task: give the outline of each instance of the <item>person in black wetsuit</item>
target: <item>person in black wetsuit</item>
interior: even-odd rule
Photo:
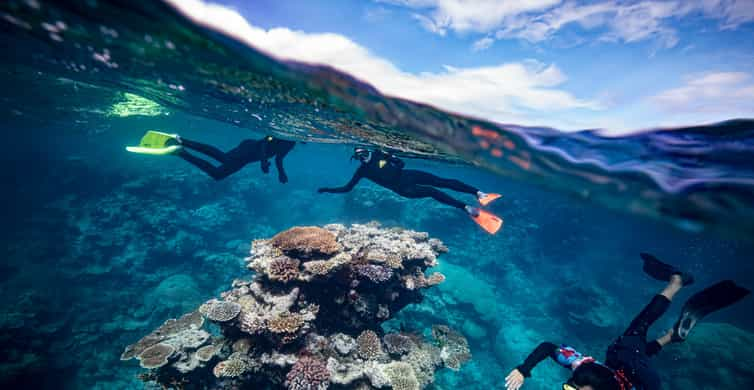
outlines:
[[[698,320],[710,313],[731,305],[749,294],[749,290],[739,286],[729,280],[719,282],[692,296],[684,305],[681,316],[673,328],[661,337],[650,342],[646,342],[649,327],[666,312],[674,296],[682,287],[693,283],[693,276],[658,260],[653,256],[643,252],[644,270],[653,278],[669,282],[632,321],[626,331],[608,347],[605,364],[600,362],[589,356],[585,356],[570,346],[543,342],[526,358],[524,362],[511,371],[506,378],[505,390],[519,390],[537,364],[549,357],[561,365],[572,370],[572,377],[562,386],[563,390],[658,390],[662,388],[659,374],[651,365],[650,358],[660,352],[664,346],[672,342],[683,342]]]
[[[439,190],[435,187],[445,188],[476,196],[481,205],[485,205],[501,196],[497,194],[487,194],[474,187],[457,180],[442,178],[426,172],[416,170],[404,169],[404,162],[396,156],[377,150],[372,151],[362,148],[356,148],[351,159],[357,159],[362,163],[349,182],[342,187],[328,188],[319,188],[318,193],[345,193],[351,191],[361,179],[365,178],[404,197],[411,198],[425,198],[430,197],[446,205],[465,211],[478,223],[490,233],[495,233],[502,223],[501,219],[479,208],[464,203]]]
[[[242,141],[239,145],[227,152],[224,152],[213,146],[190,140],[176,135],[174,139],[176,143],[182,147],[174,154],[202,170],[215,180],[221,180],[237,172],[250,163],[260,161],[262,173],[269,173],[270,164],[269,159],[274,157],[280,183],[286,183],[288,179],[283,164],[284,157],[296,146],[294,141],[281,140],[271,136],[267,136],[259,140],[253,140],[249,139]],[[221,165],[217,166],[201,158],[190,153],[185,149],[190,149],[206,155],[218,161]]]

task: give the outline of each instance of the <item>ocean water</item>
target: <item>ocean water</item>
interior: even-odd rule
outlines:
[[[622,138],[607,138],[590,131],[565,136],[556,130],[497,124],[452,115],[419,104],[383,97],[371,87],[329,68],[277,61],[229,38],[191,23],[162,3],[135,6],[127,2],[4,2],[0,5],[2,36],[2,115],[3,238],[0,288],[1,388],[143,389],[138,361],[119,361],[122,350],[164,322],[189,311],[226,289],[232,280],[251,276],[243,263],[253,239],[266,238],[292,226],[372,222],[427,232],[449,246],[438,267],[447,281],[428,292],[423,302],[405,308],[385,327],[403,326],[420,331],[442,322],[466,335],[474,358],[459,371],[441,371],[433,388],[503,389],[505,375],[541,341],[567,343],[598,358],[662,284],[643,275],[638,252],[650,252],[695,274],[697,283],[681,292],[668,313],[649,333],[657,336],[673,324],[684,299],[703,286],[728,277],[751,289],[754,285],[754,159],[754,122],[742,120],[703,127],[658,131]],[[655,360],[667,389],[742,389],[754,386],[754,300],[750,297],[733,307],[709,317],[684,344],[668,346]],[[354,144],[380,146],[405,156],[408,167],[460,179],[487,191],[505,194],[490,209],[505,218],[505,226],[497,236],[486,235],[463,214],[428,200],[405,200],[364,181],[349,195],[316,194],[316,187],[344,184],[358,166],[348,161]],[[271,134],[306,142],[298,145],[284,161],[291,182],[283,185],[253,164],[222,182],[215,182],[178,158],[134,155],[123,151],[149,129],[158,129],[230,149],[243,139]],[[542,363],[524,389],[558,388],[568,373],[551,363]]]

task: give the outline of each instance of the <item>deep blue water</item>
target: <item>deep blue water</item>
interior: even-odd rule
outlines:
[[[751,122],[737,122],[713,134],[708,128],[656,133],[624,139],[605,139],[590,133],[556,137],[554,130],[505,127],[460,118],[395,101],[397,112],[413,112],[416,118],[438,118],[433,124],[453,131],[430,134],[416,120],[395,124],[393,115],[369,112],[369,98],[344,103],[332,89],[339,85],[331,74],[304,69],[258,88],[273,103],[244,106],[225,88],[212,89],[187,75],[182,65],[155,55],[152,69],[121,65],[118,69],[104,67],[70,47],[56,50],[45,33],[26,33],[4,20],[2,44],[8,55],[3,61],[2,126],[3,244],[0,284],[2,295],[0,388],[140,388],[138,363],[118,360],[123,349],[169,318],[178,316],[226,289],[232,279],[250,275],[242,263],[252,239],[265,238],[291,226],[371,221],[423,231],[444,241],[451,251],[439,259],[447,280],[421,304],[406,308],[389,326],[402,322],[419,331],[440,322],[461,330],[470,340],[474,359],[459,372],[442,372],[436,388],[501,389],[506,373],[542,340],[567,343],[598,357],[662,284],[643,275],[638,253],[645,250],[696,274],[696,284],[680,293],[670,312],[651,331],[652,336],[671,326],[683,300],[693,292],[721,278],[732,278],[749,289],[754,286],[751,179]],[[365,182],[347,196],[316,194],[316,187],[345,184],[357,165],[348,161],[353,143],[374,143],[425,159],[407,159],[407,167],[459,178],[483,189],[505,194],[491,209],[506,220],[504,229],[496,236],[484,235],[465,215],[426,200],[404,200]],[[668,388],[740,389],[754,385],[754,359],[749,352],[754,341],[754,301],[750,298],[706,320],[685,344],[669,346],[656,360]],[[268,132],[310,141],[297,146],[285,160],[290,182],[284,186],[252,165],[222,182],[214,182],[178,158],[129,155],[122,147],[136,143],[146,129],[157,129],[229,148],[245,138],[257,138]],[[495,130],[526,148],[533,166],[555,161],[561,169],[526,171],[493,159],[471,139],[471,124]],[[165,30],[177,44],[207,45],[208,58],[193,58],[212,66],[212,57],[236,47],[215,36],[215,42],[197,32],[177,34],[168,23]],[[161,103],[161,115],[110,116],[108,112],[126,99],[126,91]],[[86,6],[62,5],[55,16],[69,21],[68,42],[88,42],[76,25],[95,27],[99,21],[75,22],[88,13]],[[544,362],[525,389],[557,388],[568,373]],[[116,20],[106,6],[99,14],[126,37],[154,27],[132,23],[128,13]],[[665,206],[633,211],[628,200],[651,188]],[[221,67],[216,78],[258,86],[260,81]],[[625,191],[576,179],[586,172],[626,185]],[[1,7],[5,15],[31,18],[36,14],[11,1]],[[257,71],[283,66],[251,54],[249,67]],[[314,73],[321,84],[310,90],[297,86],[295,79]],[[305,109],[309,98],[335,103],[317,114]],[[200,93],[183,95],[168,87],[171,82],[204,89]],[[69,70],[73,62],[102,67],[97,74]],[[669,166],[655,183],[642,173]],[[578,163],[608,157],[601,168]],[[272,120],[260,121],[242,113],[245,108]],[[131,46],[109,41],[113,54]],[[306,102],[297,105],[275,96],[299,97]],[[154,73],[173,80],[150,84]],[[353,130],[357,120],[369,123],[361,131]],[[699,180],[694,185],[682,186],[683,178]]]

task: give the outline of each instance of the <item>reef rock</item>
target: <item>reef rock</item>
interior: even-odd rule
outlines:
[[[291,228],[268,240],[254,240],[247,266],[256,272],[251,279],[234,281],[231,289],[222,293],[220,299],[210,299],[195,312],[168,322],[138,342],[126,348],[122,359],[138,357],[144,367],[152,370],[143,378],[169,388],[172,383],[181,383],[182,388],[263,388],[295,390],[336,388],[341,389],[391,388],[396,389],[422,389],[434,382],[434,371],[444,367],[456,370],[470,358],[468,344],[463,336],[445,326],[435,326],[432,331],[434,343],[414,334],[394,333],[383,335],[380,325],[409,304],[423,299],[422,291],[445,281],[439,272],[428,276],[424,272],[438,264],[437,256],[447,250],[439,240],[429,238],[427,234],[403,229],[386,229],[372,223],[364,225]],[[201,329],[204,317],[217,325],[222,335],[210,338],[210,334]]]

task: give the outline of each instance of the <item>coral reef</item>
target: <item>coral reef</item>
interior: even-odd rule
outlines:
[[[423,233],[401,229],[385,229],[374,223],[363,225],[292,228],[268,240],[254,240],[248,267],[256,272],[250,280],[235,280],[231,289],[201,305],[198,311],[168,322],[125,350],[122,359],[139,357],[143,367],[153,369],[144,378],[166,387],[179,382],[183,388],[211,387],[219,389],[240,387],[281,388],[292,390],[326,389],[330,387],[357,389],[388,387],[396,389],[421,389],[434,382],[434,371],[444,367],[457,369],[470,358],[468,343],[460,334],[445,326],[435,326],[432,331],[434,343],[412,334],[392,333],[381,336],[381,324],[409,304],[423,300],[422,290],[441,282],[445,277],[424,276],[427,269],[438,264],[436,256],[447,250],[440,242]],[[202,316],[219,327],[221,335],[212,338],[202,328]],[[307,262],[317,264],[316,272],[306,268]]]

